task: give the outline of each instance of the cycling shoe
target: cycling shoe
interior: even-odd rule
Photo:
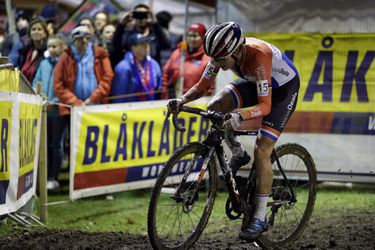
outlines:
[[[268,225],[269,226],[267,221],[262,221],[256,218],[253,218],[250,222],[247,228],[246,228],[239,234],[239,238],[243,240],[250,241],[252,242],[253,241],[257,239],[262,233],[268,229]]]

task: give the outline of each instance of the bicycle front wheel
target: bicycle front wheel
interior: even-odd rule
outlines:
[[[203,144],[197,142],[188,144],[180,148],[176,151],[165,165],[156,182],[153,190],[149,206],[148,215],[148,233],[150,242],[154,249],[188,249],[195,243],[201,234],[207,223],[213,207],[216,192],[217,180],[217,170],[213,158],[205,160],[208,156],[209,149]],[[202,167],[204,163],[208,165],[205,171],[201,171]]]
[[[313,211],[317,189],[317,181],[315,165],[310,155],[306,149],[297,144],[285,144],[276,148],[276,154],[278,158],[272,157],[273,179],[271,200],[268,204],[266,217],[271,225],[269,229],[260,236],[257,241],[262,247],[273,249],[274,248],[286,248],[295,242],[302,233],[308,223]],[[277,164],[278,159],[281,165],[282,170],[280,170]]]

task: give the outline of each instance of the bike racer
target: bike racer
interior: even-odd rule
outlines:
[[[213,97],[208,104],[208,110],[229,113],[229,119],[224,122],[223,126],[236,130],[240,127],[242,121],[262,117],[262,124],[257,137],[254,149],[257,183],[257,193],[255,199],[255,207],[250,222],[242,227],[239,237],[244,240],[253,241],[263,232],[267,229],[268,225],[265,216],[268,198],[271,192],[273,176],[270,158],[274,145],[296,107],[300,82],[298,72],[293,64],[278,48],[271,44],[255,38],[244,38],[240,26],[234,22],[226,22],[212,26],[206,33],[204,39],[204,51],[211,59],[199,81],[186,93],[181,98],[168,100],[168,108],[172,113],[177,112],[180,106],[201,97],[208,91],[220,69],[225,70],[229,69],[240,78],[228,84]],[[233,154],[229,164],[234,175],[241,166],[250,162],[250,157],[242,147],[228,144]]]

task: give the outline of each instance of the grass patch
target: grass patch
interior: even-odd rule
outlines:
[[[106,196],[87,198],[64,204],[48,206],[48,222],[45,227],[52,229],[59,229],[80,230],[90,232],[122,232],[134,234],[147,234],[147,213],[150,194],[150,190],[141,190],[137,191],[131,191],[113,194],[115,200],[106,200]],[[349,214],[352,209],[360,210],[366,213],[375,213],[375,189],[365,189],[361,188],[345,189],[323,189],[319,188],[316,201],[313,217],[328,218],[338,207],[345,208]],[[231,225],[240,227],[241,220],[230,221],[225,214],[225,204],[227,197],[226,192],[220,192],[217,196],[214,208],[207,227],[205,233],[219,232],[226,226]],[[0,237],[8,234],[14,231],[17,226],[8,220],[8,224],[0,225]],[[68,200],[68,194],[55,194],[49,196],[49,202]],[[39,214],[39,207],[38,200],[36,200],[35,207],[35,215]]]

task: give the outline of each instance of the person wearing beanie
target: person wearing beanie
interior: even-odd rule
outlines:
[[[180,67],[182,53],[185,53],[184,69],[184,73],[183,94],[194,85],[198,81],[210,59],[204,52],[203,45],[203,39],[207,28],[201,23],[194,23],[188,26],[186,44],[185,49],[183,43],[179,44],[177,49],[175,49],[163,69],[163,77],[162,98],[175,98],[175,90],[176,84],[180,79]],[[207,93],[210,96],[214,89],[214,83]]]
[[[54,90],[56,95],[62,103],[74,106],[91,105],[104,102],[110,91],[113,73],[108,53],[103,48],[96,45],[91,42],[91,38],[92,34],[86,25],[80,25],[73,29],[71,33],[72,43],[61,56],[56,65],[54,73]],[[69,115],[71,109],[61,106],[59,110],[60,115]]]

